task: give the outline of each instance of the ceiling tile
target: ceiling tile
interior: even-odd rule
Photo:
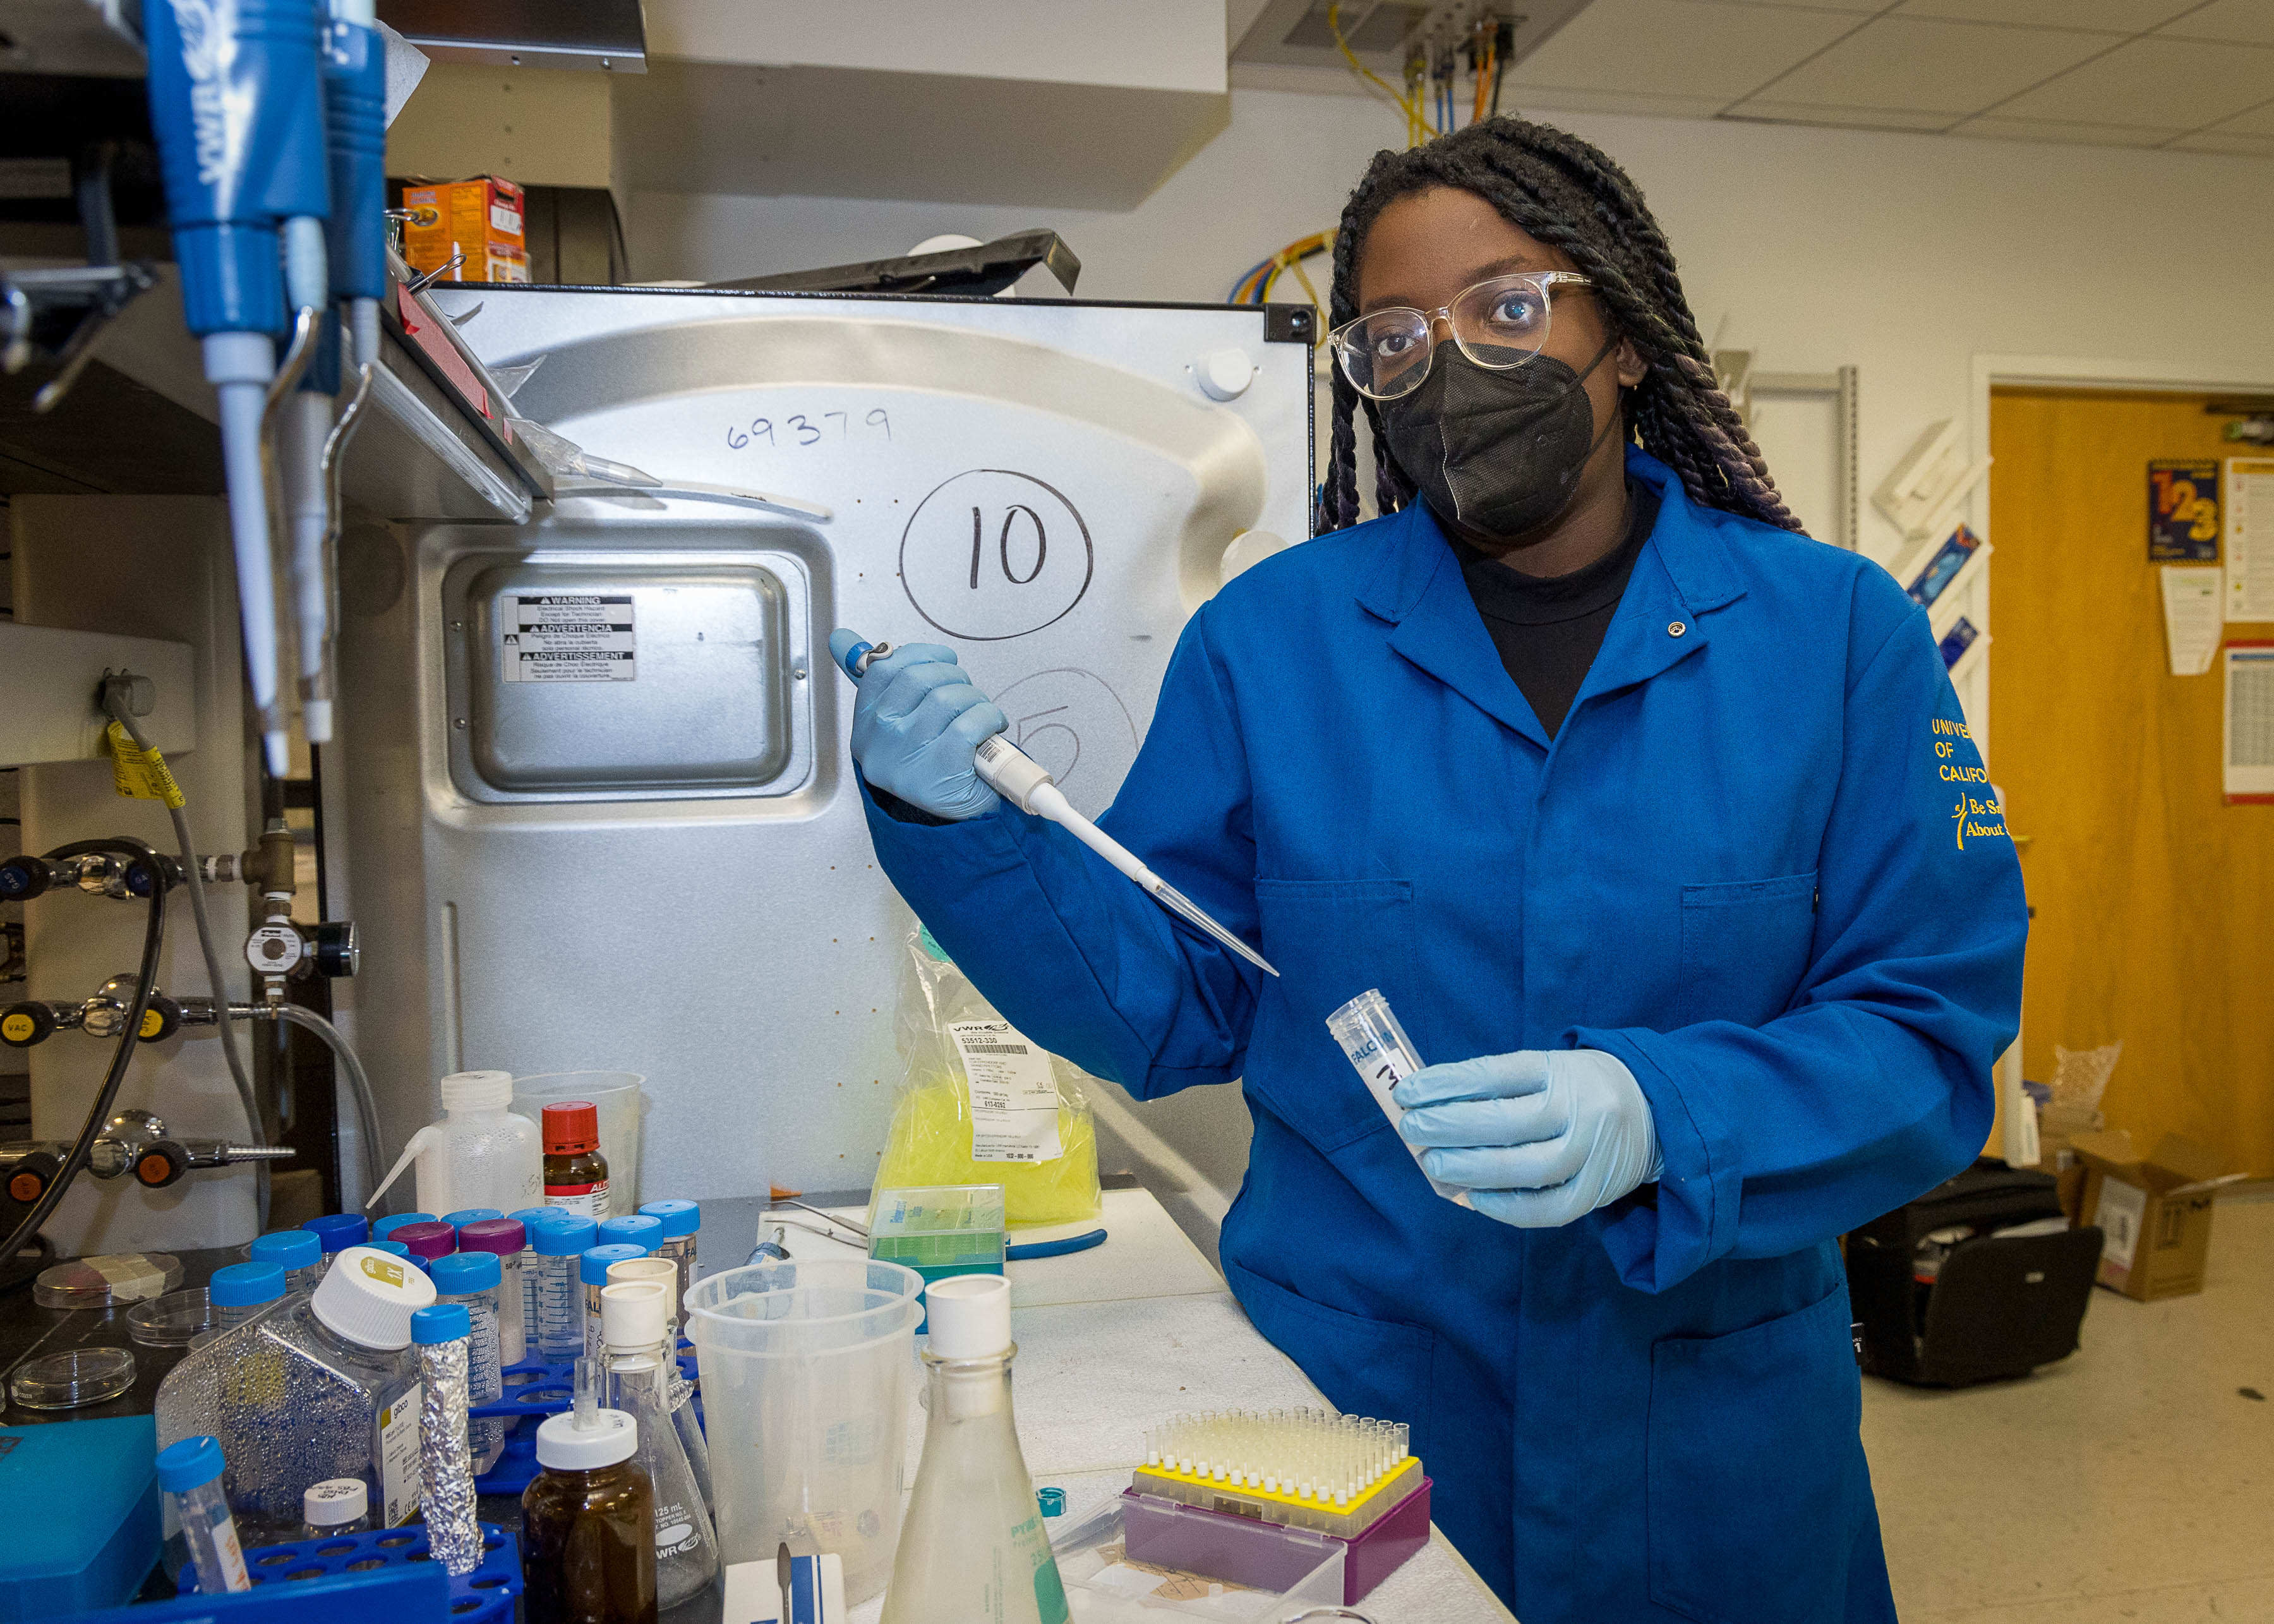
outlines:
[[[2274,0],[2214,0],[2166,24],[2159,32],[2171,37],[2274,45]]]
[[[2274,102],[2248,109],[2214,126],[2217,132],[2256,135],[2274,134]]]
[[[1852,13],[1705,3],[1701,0],[1594,0],[1531,56],[1510,69],[1508,86],[1584,89],[1736,100],[1855,26],[1859,19]]]
[[[2274,50],[2156,38],[2135,39],[1992,109],[1999,117],[2192,129],[2214,123],[2274,96]]]
[[[1850,106],[1843,107],[1751,98],[1722,113],[1724,119],[1871,129],[1936,132],[1945,128],[1953,121],[1947,113],[1908,109]]]
[[[1871,15],[1886,9],[1886,0],[1711,0],[1711,3],[1749,6],[1768,9],[1811,10],[1845,12],[1851,14]]]
[[[1886,17],[1871,22],[1766,86],[1762,94],[1784,102],[1914,109],[1954,115],[1974,112],[2020,93],[2111,47],[2114,39],[2105,34]]]
[[[1988,117],[1969,120],[1953,128],[1950,134],[2018,140],[2129,147],[2155,147],[2183,132],[2176,130],[2112,125],[2095,123]]]
[[[2274,135],[2251,135],[2208,131],[2184,136],[2171,144],[2171,149],[2274,158]]]
[[[1898,15],[2067,28],[2103,30],[2126,34],[2142,33],[2182,14],[2202,0],[1906,0],[1895,9]]]

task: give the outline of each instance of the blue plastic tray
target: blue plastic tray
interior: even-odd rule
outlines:
[[[168,1617],[276,1618],[281,1594],[312,1582],[325,1581],[325,1593],[338,1589],[330,1582],[388,1575],[432,1560],[426,1530],[418,1523],[328,1538],[258,1546],[245,1553],[253,1590],[228,1596],[196,1596],[194,1567],[185,1567],[178,1583],[184,1594],[172,1602],[132,1609],[132,1617],[154,1620]],[[497,1624],[512,1618],[523,1583],[516,1536],[494,1524],[483,1523],[484,1560],[471,1575],[448,1578],[448,1619],[451,1624]],[[335,1617],[342,1597],[331,1593],[320,1605],[327,1620]],[[312,1613],[320,1591],[306,1592]],[[186,1611],[158,1612],[156,1606],[179,1609],[191,1603]]]
[[[514,1423],[507,1430],[504,1452],[490,1471],[476,1479],[477,1492],[485,1495],[518,1495],[539,1470],[535,1456],[536,1430],[545,1417],[569,1410],[573,1404],[574,1362],[549,1362],[531,1357],[504,1369],[507,1391],[502,1400],[470,1408],[470,1417],[511,1417]],[[689,1381],[697,1379],[696,1363],[690,1351],[678,1356],[681,1372]],[[693,1402],[699,1424],[703,1419],[699,1386]],[[682,1338],[681,1348],[690,1347]]]
[[[532,1357],[502,1369],[506,1391],[500,1401],[471,1406],[468,1413],[473,1417],[545,1416],[567,1411],[573,1405],[574,1361],[549,1361]],[[690,1344],[681,1338],[678,1361],[682,1376],[692,1382],[697,1380],[697,1369]]]

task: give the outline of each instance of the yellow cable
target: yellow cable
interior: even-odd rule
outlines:
[[[1353,73],[1379,89],[1396,105],[1407,113],[1410,126],[1414,110],[1411,103],[1378,75],[1364,65],[1349,45],[1339,24],[1339,0],[1331,0],[1329,9],[1328,20],[1338,49]]]

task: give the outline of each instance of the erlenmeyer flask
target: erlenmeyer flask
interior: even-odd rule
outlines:
[[[664,1286],[666,1323],[663,1340],[666,1354],[666,1383],[671,1416],[704,1506],[716,1515],[707,1442],[691,1402],[696,1386],[680,1374],[676,1358],[681,1309],[679,1294],[681,1274],[677,1263],[659,1254],[614,1262],[607,1268],[608,1284],[648,1281]]]
[[[671,1417],[704,1505],[716,1515],[707,1440],[693,1403],[696,1385],[677,1373],[675,1358],[668,1373],[672,1389]]]
[[[1010,1395],[1010,1367],[1016,1350],[1010,1338],[1008,1282],[999,1276],[968,1274],[934,1282],[927,1289],[929,1405],[922,1455],[884,1605],[881,1624],[1066,1624],[1069,1606],[1018,1443]]]
[[[713,1526],[672,1418],[669,1382],[676,1364],[665,1357],[666,1315],[665,1289],[658,1283],[638,1282],[608,1286],[602,1290],[603,1327],[614,1389],[613,1406],[635,1416],[639,1435],[636,1459],[647,1472],[653,1486],[658,1606],[666,1610],[707,1588],[718,1568],[718,1553]]]

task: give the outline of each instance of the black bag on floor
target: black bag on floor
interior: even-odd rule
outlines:
[[[2022,1376],[2074,1350],[2102,1248],[2102,1231],[2092,1227],[2022,1237],[1995,1235],[1998,1229],[2063,1216],[2053,1177],[1986,1158],[1926,1194],[1849,1235],[1845,1253],[1853,1312],[1859,1324],[1863,1367],[1867,1372],[1916,1385],[1952,1387]]]

